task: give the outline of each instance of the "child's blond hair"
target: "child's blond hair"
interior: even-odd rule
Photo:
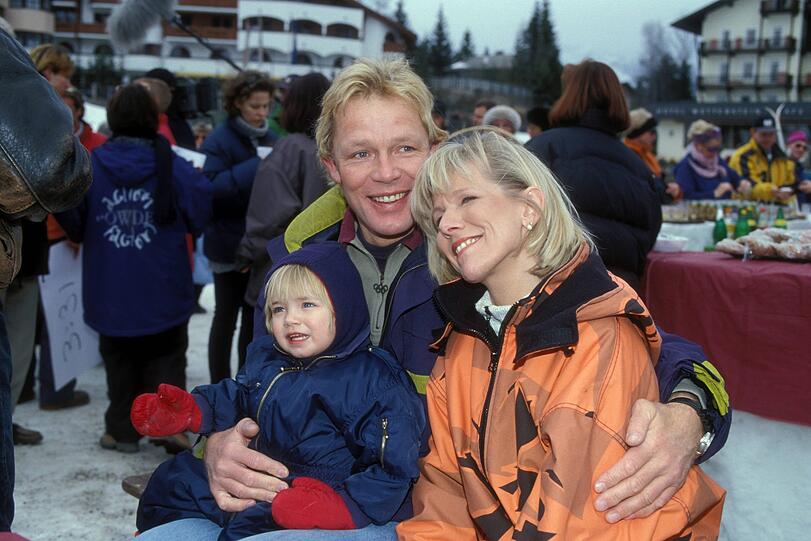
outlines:
[[[267,329],[271,330],[272,308],[272,302],[287,299],[309,297],[321,302],[329,308],[334,318],[335,310],[327,290],[323,282],[311,269],[299,264],[282,265],[271,276],[265,289],[266,300],[264,310]]]

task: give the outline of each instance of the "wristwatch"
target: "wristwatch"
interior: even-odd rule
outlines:
[[[706,453],[712,443],[715,435],[714,433],[711,413],[707,409],[703,408],[699,402],[683,396],[670,398],[667,403],[678,403],[686,405],[694,409],[698,415],[701,421],[704,433],[699,441],[696,453],[696,457],[700,457]]]

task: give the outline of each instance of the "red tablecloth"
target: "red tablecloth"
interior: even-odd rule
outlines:
[[[743,262],[721,253],[653,253],[649,254],[644,284],[646,302],[656,322],[664,329],[701,344],[712,361],[724,375],[734,408],[773,418],[811,425],[811,264],[758,260]]]

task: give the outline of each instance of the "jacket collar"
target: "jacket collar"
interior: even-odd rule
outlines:
[[[786,158],[787,156],[777,144],[774,144],[772,148],[771,155],[771,162],[779,158]],[[769,161],[766,153],[764,149],[756,142],[754,138],[750,138],[749,143],[750,147],[760,154],[762,155],[763,159]]]
[[[566,265],[541,281],[530,295],[516,303],[511,316],[503,325],[516,325],[517,350],[516,360],[536,351],[574,346],[579,340],[577,310],[589,301],[619,287],[609,277],[600,257],[596,252],[590,252],[585,244]],[[475,308],[475,303],[484,294],[485,288],[482,284],[471,284],[460,280],[438,287],[435,297],[438,306],[454,328],[460,332],[481,336],[493,349],[498,340],[490,326]]]
[[[351,209],[347,208],[340,226],[338,242],[345,244],[349,244],[357,235],[357,222]],[[410,250],[413,251],[422,244],[423,238],[423,234],[416,225],[406,236],[399,241],[403,245]]]
[[[587,109],[580,118],[575,121],[564,123],[564,126],[573,126],[589,128],[606,133],[616,138],[618,132],[611,124],[606,113],[604,111],[597,109]]]

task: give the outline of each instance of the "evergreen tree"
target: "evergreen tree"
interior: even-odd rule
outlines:
[[[409,60],[416,73],[426,80],[432,75],[432,69],[430,61],[431,57],[431,42],[426,38],[417,43],[415,47],[409,52]]]
[[[398,0],[395,11],[394,15],[395,21],[407,28],[409,27],[408,18],[404,10],[403,0]]]
[[[439,76],[444,75],[453,61],[453,54],[450,42],[448,37],[446,21],[442,7],[440,6],[437,22],[430,42],[430,50],[429,63],[431,70],[431,74]]]
[[[540,103],[551,103],[559,97],[561,90],[560,78],[562,69],[559,59],[559,51],[556,41],[548,0],[544,0],[542,8],[540,4],[535,4],[533,13],[527,26],[517,39],[513,68],[513,81],[532,88],[536,99]]]
[[[692,85],[692,71],[688,58],[690,48],[680,47],[684,51],[680,53],[676,37],[660,24],[651,22],[642,27],[645,44],[640,62],[641,72],[637,80],[637,85],[639,96],[644,104],[666,101],[692,100],[693,96]]]
[[[474,46],[472,41],[472,37],[469,29],[466,29],[460,47],[459,51],[456,53],[455,58],[456,61],[465,61],[474,56],[475,52]]]

